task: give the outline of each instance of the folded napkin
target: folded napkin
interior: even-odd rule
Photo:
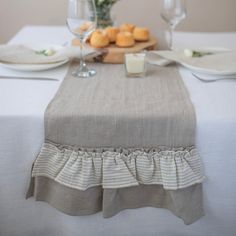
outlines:
[[[49,56],[39,53],[39,51],[31,48],[30,46],[28,47],[24,45],[0,45],[0,63],[6,63],[27,64],[41,64],[54,63],[63,61],[68,60],[71,58],[79,57],[80,53],[79,51],[81,49],[77,47],[60,47],[60,49],[53,49],[54,53],[53,54]],[[83,51],[84,56],[92,55],[92,54],[96,52],[94,49],[86,47]],[[44,48],[42,49],[46,50],[49,48]]]
[[[146,53],[146,57],[149,64],[160,66],[166,66],[173,62],[172,60],[169,60],[157,54],[159,52],[155,51],[147,51]]]
[[[155,53],[160,56],[170,61],[174,61],[188,67],[188,68],[199,71],[207,73],[207,72],[211,73],[220,74],[229,74],[236,73],[236,51],[230,51],[220,52],[214,53],[200,57],[188,57],[184,55],[184,51],[182,50],[180,51],[156,51]]]

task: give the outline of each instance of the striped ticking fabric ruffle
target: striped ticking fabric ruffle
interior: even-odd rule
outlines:
[[[163,185],[164,189],[171,190],[182,189],[203,181],[204,178],[199,155],[194,147],[184,148],[179,148],[168,150],[166,148],[156,149],[78,149],[68,146],[63,146],[50,143],[44,143],[40,153],[35,161],[32,173],[32,177],[43,176],[50,178],[63,185],[80,190],[85,190],[91,187],[98,186],[105,188],[121,188],[135,186],[142,184],[148,185],[157,184]]]

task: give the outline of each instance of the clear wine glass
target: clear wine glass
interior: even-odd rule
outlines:
[[[95,3],[94,0],[68,0],[68,8],[67,25],[70,31],[79,39],[80,43],[80,64],[78,68],[73,72],[72,73],[73,76],[83,78],[88,78],[95,75],[96,71],[87,67],[83,56],[83,49],[85,42],[88,37],[96,28],[97,20]]]
[[[169,25],[169,39],[168,46],[170,50],[173,50],[173,31],[174,31],[176,26],[184,19],[186,18],[186,4],[185,0],[162,0],[161,5],[161,16]]]

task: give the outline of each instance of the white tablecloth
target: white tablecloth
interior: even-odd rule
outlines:
[[[197,146],[202,157],[207,179],[204,184],[205,216],[195,223],[189,226],[185,226],[182,221],[165,209],[147,208],[123,211],[116,216],[109,219],[103,219],[100,213],[90,216],[74,217],[63,214],[46,203],[36,202],[32,199],[25,200],[25,195],[29,182],[31,165],[40,149],[44,136],[44,127],[43,118],[46,107],[55,94],[66,71],[67,66],[60,68],[59,81],[9,80],[0,79],[0,236],[7,236],[99,236],[141,236],[145,235],[150,236],[164,235],[169,236],[236,236],[236,230],[236,125],[236,80],[220,81],[213,83],[205,83],[195,79],[187,69],[180,68],[181,74],[189,92],[196,111],[197,119]],[[65,27],[24,27],[9,43],[32,42],[62,44],[71,39],[71,35]],[[179,47],[203,46],[236,48],[236,33],[207,34],[189,33],[175,33],[175,44]],[[4,69],[0,67],[0,75]]]

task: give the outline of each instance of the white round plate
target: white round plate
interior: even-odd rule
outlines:
[[[18,64],[4,63],[0,63],[0,65],[6,68],[15,70],[20,71],[40,71],[52,69],[60,66],[68,62],[68,60],[66,60],[59,62],[55,63],[45,64]]]
[[[178,63],[190,70],[194,72],[202,73],[207,75],[208,73],[208,75],[221,76],[235,76],[236,74],[236,68],[233,70],[221,71],[208,69],[204,69],[200,67],[194,66],[181,62]]]
[[[6,68],[15,70],[20,71],[40,71],[52,69],[60,66],[68,62],[70,60],[64,60],[62,61],[57,62],[53,63],[37,64],[21,64],[9,63],[5,63],[1,62],[0,65]],[[50,48],[56,51],[63,49],[63,46],[59,45],[51,44],[44,44],[28,43],[24,45],[36,51],[38,51]]]
[[[235,76],[236,74],[236,67],[230,70],[224,70],[210,69],[204,68],[200,66],[191,65],[182,61],[178,61],[178,63],[194,72],[203,73],[207,75],[207,74],[217,76]],[[232,50],[225,48],[203,48],[199,49],[193,49],[196,51],[207,52],[216,53],[214,54],[225,52],[229,52]]]

